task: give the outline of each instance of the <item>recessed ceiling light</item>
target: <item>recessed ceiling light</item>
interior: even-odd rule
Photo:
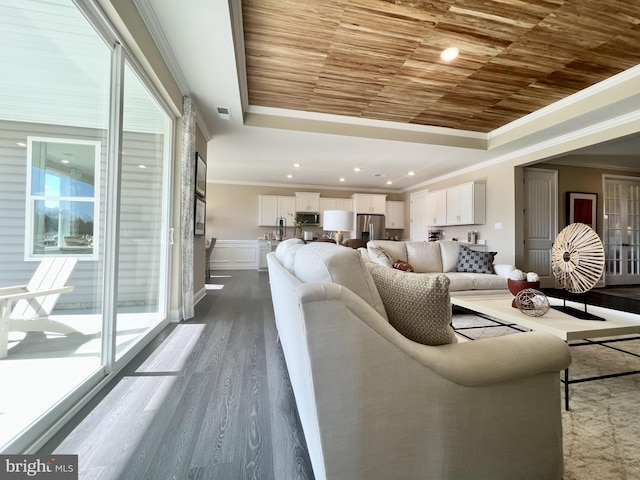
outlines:
[[[390,181],[385,182],[388,184],[386,185],[390,185],[393,184],[393,183],[394,182]]]
[[[292,165],[296,168],[302,167],[301,166],[301,164],[299,163],[295,163]]]
[[[354,172],[359,172],[362,170],[358,167],[356,167],[352,170],[354,170]]]
[[[338,180],[341,182],[345,182],[345,178],[343,177],[342,177]]]
[[[287,177],[288,178],[290,179],[294,177],[293,176],[292,174],[288,174]]]
[[[448,63],[458,57],[459,53],[459,48],[455,47],[445,49],[440,55],[440,58]]]
[[[415,174],[415,172],[413,171],[409,171],[408,174],[410,176],[414,176]]]

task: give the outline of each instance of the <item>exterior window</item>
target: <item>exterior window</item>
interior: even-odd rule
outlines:
[[[27,155],[27,182],[25,259],[38,259],[45,255],[70,255],[93,259],[97,258],[97,232],[99,216],[99,171],[101,148],[100,142],[49,138],[29,137]]]

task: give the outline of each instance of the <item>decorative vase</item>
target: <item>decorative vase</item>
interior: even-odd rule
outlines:
[[[541,286],[539,281],[531,282],[524,280],[514,280],[510,278],[506,280],[508,280],[508,287],[511,294],[515,296],[521,291],[528,288],[537,289]],[[515,297],[512,302],[512,308],[519,308],[516,304]]]
[[[294,226],[294,237],[297,238],[301,238],[302,231],[302,227],[300,227],[296,226],[295,228]]]

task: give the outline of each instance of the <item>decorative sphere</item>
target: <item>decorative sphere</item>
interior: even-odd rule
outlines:
[[[509,275],[509,278],[513,280],[520,281],[526,280],[526,274],[522,270],[516,269],[512,271],[511,271]]]
[[[528,272],[526,275],[526,280],[529,282],[536,282],[540,281],[539,275],[537,273],[533,272]]]
[[[550,306],[547,296],[542,292],[533,288],[529,288],[521,291],[516,295],[515,302],[520,311],[530,316],[538,317],[547,313],[550,307]]]

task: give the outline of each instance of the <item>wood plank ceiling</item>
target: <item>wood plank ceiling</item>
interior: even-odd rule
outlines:
[[[242,0],[249,103],[255,105],[484,132],[488,132],[640,63],[640,0],[461,0]],[[449,64],[439,59],[440,52],[449,47],[458,47],[461,55]]]

